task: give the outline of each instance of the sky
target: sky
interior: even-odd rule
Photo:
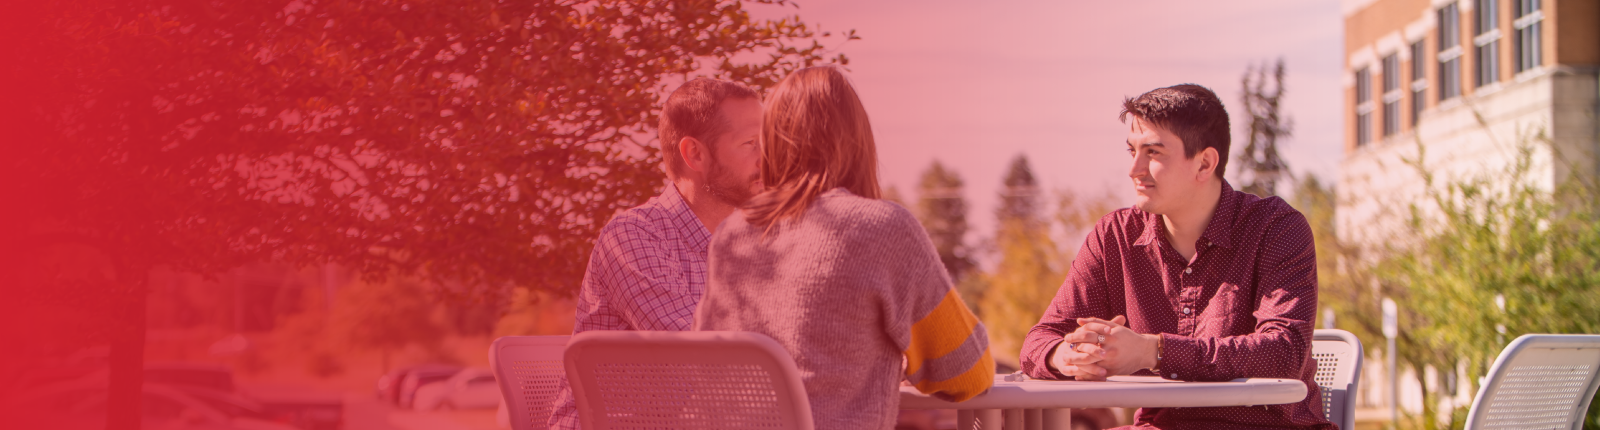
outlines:
[[[1341,83],[1342,21],[1338,0],[1288,2],[1260,0],[1209,2],[1140,0],[1103,2],[911,0],[907,1],[798,0],[798,8],[752,7],[757,18],[797,13],[803,21],[834,32],[853,29],[863,38],[840,45],[836,36],[830,42],[850,58],[849,73],[870,115],[881,161],[880,179],[913,202],[918,177],[935,159],[958,171],[966,182],[965,196],[973,208],[968,216],[976,236],[992,235],[1001,176],[1013,157],[1025,153],[1045,189],[1068,189],[1093,195],[1111,192],[1125,204],[1132,199],[1125,143],[1127,128],[1116,119],[1123,99],[1156,88],[1183,83],[1197,83],[1215,90],[1233,117],[1234,146],[1242,146],[1245,118],[1238,107],[1242,75],[1249,66],[1282,57],[1286,68],[1284,112],[1293,119],[1293,136],[1279,145],[1295,175],[1313,174],[1332,180],[1342,155]]]

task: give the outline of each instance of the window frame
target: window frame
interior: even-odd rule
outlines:
[[[1414,129],[1420,122],[1421,114],[1426,108],[1427,100],[1426,93],[1428,88],[1427,69],[1429,62],[1427,58],[1426,39],[1420,39],[1408,45],[1411,52],[1411,80],[1410,84],[1411,102],[1411,125]]]
[[[1542,12],[1543,0],[1512,0],[1513,8],[1512,36],[1513,54],[1513,70],[1516,75],[1541,68],[1543,60],[1542,23],[1544,16]]]
[[[1364,66],[1355,71],[1355,82],[1356,102],[1355,106],[1356,122],[1356,145],[1359,147],[1368,145],[1372,140],[1371,113],[1374,109],[1372,98],[1371,75],[1370,66]]]
[[[1381,58],[1382,90],[1382,136],[1389,137],[1400,132],[1400,101],[1403,97],[1401,82],[1401,76],[1398,53],[1392,53]]]
[[[1474,47],[1474,89],[1499,82],[1501,77],[1499,63],[1499,41],[1501,37],[1499,26],[1500,14],[1498,8],[1499,0],[1475,0],[1475,6],[1473,11],[1474,31],[1473,43]]]
[[[1459,97],[1462,93],[1460,59],[1463,55],[1463,50],[1461,46],[1461,36],[1459,6],[1457,2],[1451,2],[1437,9],[1437,27],[1438,39],[1436,60],[1439,64],[1438,75],[1438,83],[1439,87],[1436,94],[1440,102],[1445,101]]]

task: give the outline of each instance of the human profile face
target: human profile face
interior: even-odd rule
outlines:
[[[1207,156],[1215,158],[1213,149],[1208,148],[1192,158],[1185,157],[1183,140],[1165,128],[1150,123],[1134,115],[1126,143],[1133,162],[1129,173],[1136,195],[1134,207],[1146,212],[1161,215],[1169,215],[1192,205],[1201,195],[1201,188],[1206,176],[1211,174],[1211,169],[1204,169]]]
[[[758,100],[750,98],[727,99],[721,104],[722,114],[729,124],[723,133],[713,139],[709,153],[710,159],[706,173],[706,189],[715,198],[731,205],[740,206],[762,190],[759,166],[761,151],[758,139],[761,130],[762,106]]]

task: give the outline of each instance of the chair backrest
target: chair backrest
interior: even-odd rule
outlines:
[[[1318,367],[1314,378],[1320,389],[1325,417],[1341,429],[1354,429],[1355,394],[1358,388],[1364,354],[1361,342],[1350,332],[1334,329],[1314,330],[1312,353]]]
[[[791,356],[779,343],[764,335],[746,332],[589,331],[574,336],[565,353],[565,370],[577,401],[582,428],[591,430],[655,428],[672,429],[722,429],[743,428],[812,430],[813,422],[807,395]]]
[[[1600,335],[1523,335],[1510,343],[1494,362],[1485,381],[1477,393],[1467,419],[1466,429],[1579,429],[1600,378]]]
[[[492,370],[496,377],[511,425],[514,430],[545,429],[552,410],[560,378],[564,371],[562,364],[563,354],[571,336],[507,336],[496,339],[490,348],[489,356]]]

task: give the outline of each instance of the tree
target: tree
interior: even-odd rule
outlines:
[[[1414,160],[1428,196],[1408,222],[1425,235],[1419,246],[1392,254],[1376,267],[1376,274],[1404,308],[1401,330],[1411,336],[1414,350],[1407,353],[1415,366],[1430,365],[1453,370],[1459,361],[1467,363],[1468,383],[1485,374],[1493,360],[1512,339],[1526,333],[1600,333],[1600,210],[1592,178],[1578,178],[1556,185],[1554,191],[1540,186],[1532,169],[1534,146],[1524,141],[1511,164],[1500,171],[1490,171],[1436,185],[1432,169]],[[1433,403],[1425,402],[1424,424],[1432,428]],[[1584,428],[1595,428],[1600,414],[1591,414]]]
[[[1097,196],[1085,197],[1071,190],[1058,190],[1056,194],[1057,200],[1055,219],[1061,226],[1066,236],[1062,243],[1078,243],[1105,216],[1118,209],[1119,205],[1118,199],[1109,190]],[[1073,247],[1066,250],[1069,262],[1078,247]]]
[[[1285,74],[1281,57],[1272,68],[1269,87],[1268,67],[1264,64],[1257,68],[1253,67],[1247,70],[1241,79],[1242,89],[1241,100],[1245,111],[1250,117],[1246,144],[1237,157],[1245,183],[1240,190],[1261,196],[1276,195],[1278,182],[1290,174],[1286,161],[1282,159],[1278,151],[1279,140],[1291,137],[1292,120],[1280,115],[1280,106],[1284,93],[1283,81]]]
[[[1039,224],[1043,221],[1039,211],[1039,186],[1025,155],[1018,154],[1011,163],[1002,181],[1003,186],[1000,196],[1001,200],[996,215],[1001,222],[1016,222],[1028,224]]]
[[[1000,205],[996,213],[999,223],[994,242],[1001,258],[993,271],[984,276],[987,286],[979,306],[990,335],[991,349],[999,353],[998,357],[1016,365],[1024,336],[1039,320],[1064,278],[1062,256],[1049,234],[1049,224],[1039,211],[1039,187],[1025,156],[1019,155],[1012,162],[1004,178]]]
[[[434,301],[429,300],[429,290],[421,283],[414,279],[391,277],[383,283],[356,282],[340,290],[336,300],[340,305],[333,308],[328,320],[328,330],[341,342],[355,348],[375,349],[382,355],[384,373],[390,369],[392,354],[411,344],[436,345],[444,335],[444,329],[433,319],[435,311]]]
[[[492,337],[536,335],[563,335],[572,333],[574,322],[572,317],[574,304],[571,300],[556,298],[553,293],[533,291],[527,288],[518,288],[513,289],[509,302],[509,309],[495,325]]]
[[[1297,206],[1307,217],[1316,238],[1321,302],[1338,316],[1339,328],[1354,332],[1370,345],[1383,345],[1378,301],[1388,296],[1400,304],[1400,328],[1395,352],[1400,362],[1416,370],[1432,366],[1453,375],[1459,364],[1468,371],[1457,383],[1472,388],[1505,346],[1515,337],[1529,333],[1600,333],[1600,230],[1600,194],[1591,179],[1578,178],[1549,189],[1540,186],[1531,169],[1535,145],[1546,142],[1523,141],[1509,166],[1472,176],[1441,180],[1432,167],[1421,165],[1423,146],[1411,165],[1423,180],[1424,198],[1412,204],[1406,222],[1417,238],[1396,238],[1393,245],[1373,250],[1377,255],[1363,256],[1356,247],[1341,243],[1333,233],[1334,198],[1332,192],[1311,177],[1296,190]],[[1424,412],[1410,425],[1419,428],[1442,428],[1460,423],[1468,404],[1441,405],[1421,371],[1416,373],[1425,393]],[[1585,429],[1600,429],[1600,403],[1593,403],[1584,424]],[[1439,407],[1446,407],[1455,422],[1437,422]]]
[[[918,188],[916,215],[932,240],[939,255],[952,280],[959,286],[968,274],[977,267],[972,257],[972,250],[966,243],[965,238],[969,227],[966,217],[969,206],[963,195],[963,181],[959,174],[934,160],[922,175]],[[968,296],[969,300],[977,296]]]
[[[908,206],[898,188],[893,185],[882,186],[883,194],[881,199],[901,205],[903,207]]]
[[[823,62],[848,63],[847,57],[823,49],[817,30],[794,17],[756,21],[738,1],[636,2],[271,0],[258,2],[71,0],[18,5],[4,66],[8,105],[0,120],[20,145],[4,145],[1,200],[18,203],[2,222],[7,264],[59,247],[86,246],[103,255],[116,279],[102,296],[116,302],[110,423],[136,423],[143,320],[144,276],[154,266],[214,274],[250,261],[273,260],[299,265],[336,263],[377,279],[398,272],[500,289],[512,284],[571,294],[581,276],[593,236],[616,209],[638,204],[660,188],[659,155],[648,143],[656,103],[672,83],[699,74],[770,87],[790,70]],[[45,295],[64,290],[45,283],[26,287]],[[785,0],[754,0],[747,3],[792,5]]]

